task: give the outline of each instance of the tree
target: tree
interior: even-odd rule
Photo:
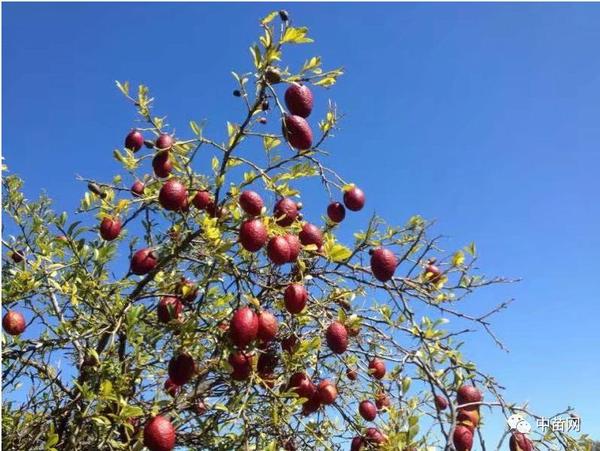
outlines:
[[[186,449],[234,450],[381,449],[409,450],[437,446],[465,451],[473,440],[485,447],[480,418],[494,409],[507,417],[515,412],[537,418],[524,407],[504,400],[499,382],[482,372],[459,351],[465,330],[450,327],[449,319],[468,321],[484,329],[501,348],[488,320],[510,304],[506,301],[477,316],[466,315],[458,306],[465,297],[486,286],[507,282],[505,278],[487,278],[477,273],[474,244],[446,255],[440,248],[440,238],[430,238],[431,224],[415,215],[402,226],[392,226],[375,216],[344,245],[335,237],[346,215],[364,207],[364,192],[325,165],[325,147],[341,120],[333,103],[318,124],[311,115],[312,89],[331,88],[343,70],[325,70],[319,57],[310,57],[297,73],[282,62],[287,46],[312,42],[305,27],[293,27],[286,12],[273,12],[261,21],[262,35],[250,49],[254,67],[251,73],[235,74],[236,91],[247,112],[238,122],[229,122],[224,142],[205,136],[202,124],[190,121],[191,137],[173,136],[165,119],[154,115],[148,88],[140,85],[135,95],[127,82],[116,85],[136,108],[143,124],[127,135],[125,148],[113,153],[124,169],[110,181],[82,179],[88,186],[77,214],[95,217],[93,227],[54,212],[47,196],[29,202],[21,192],[23,182],[13,174],[3,179],[5,220],[12,221],[16,234],[2,240],[9,257],[3,267],[4,328],[3,371],[3,441],[6,449],[142,449],[144,442],[151,450]],[[297,184],[315,179],[331,202],[323,217],[301,217]],[[557,431],[532,438],[538,449],[590,449],[592,442]],[[512,436],[512,448],[527,449],[532,442],[507,430],[499,445]],[[119,257],[127,253],[129,270],[118,271]],[[198,162],[210,158],[210,170]]]

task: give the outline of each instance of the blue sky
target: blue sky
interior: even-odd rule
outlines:
[[[447,250],[476,241],[484,273],[522,277],[522,283],[485,291],[469,300],[464,309],[481,312],[492,303],[513,297],[518,301],[495,319],[495,330],[512,351],[505,355],[483,334],[474,336],[467,348],[471,357],[508,387],[508,398],[529,402],[534,411],[548,415],[572,404],[581,415],[583,430],[600,439],[598,304],[600,300],[595,288],[600,244],[600,207],[597,177],[600,164],[600,4],[294,4],[2,4],[3,9],[3,155],[11,170],[26,178],[26,191],[31,198],[45,188],[56,201],[57,210],[74,210],[85,187],[74,180],[75,174],[107,179],[119,169],[111,155],[135,120],[135,113],[114,87],[115,79],[150,85],[158,114],[168,114],[170,123],[185,134],[189,120],[209,118],[208,133],[218,137],[227,119],[240,118],[241,104],[230,93],[235,87],[229,72],[250,70],[248,47],[257,34],[257,20],[271,10],[286,7],[297,24],[307,24],[317,44],[289,52],[295,65],[319,53],[329,67],[344,65],[347,73],[333,90],[316,90],[317,116],[332,97],[345,115],[342,128],[328,147],[332,155],[327,163],[367,192],[367,209],[346,221],[347,233],[364,226],[373,211],[399,224],[415,213],[437,220],[436,231],[448,235]],[[324,210],[327,199],[308,195],[303,202],[315,213]],[[492,424],[485,436],[492,440],[501,426]]]

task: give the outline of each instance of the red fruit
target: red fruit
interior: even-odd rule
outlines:
[[[11,257],[12,259],[15,263],[19,263],[23,261],[24,259],[24,257],[22,253],[18,251],[14,251],[11,253]]]
[[[157,152],[152,161],[152,164],[155,175],[160,178],[164,178],[168,177],[171,172],[173,168],[172,162],[169,157],[169,151],[161,151]]]
[[[253,355],[239,351],[231,353],[228,359],[229,364],[233,367],[233,371],[230,376],[235,380],[241,381],[248,379],[249,376],[252,370]]]
[[[125,147],[135,152],[139,150],[143,146],[144,142],[144,138],[142,134],[137,130],[133,128],[125,138]]]
[[[473,403],[477,403],[482,401],[482,395],[480,391],[474,386],[465,384],[460,387],[457,391],[457,404],[460,406],[466,404]],[[472,410],[477,409],[480,407],[476,404],[464,407],[464,410]]]
[[[136,180],[132,186],[131,191],[134,196],[139,197],[143,196],[145,188],[145,187],[144,183],[138,180]]]
[[[509,445],[510,451],[534,451],[533,443],[531,441],[525,434],[518,432],[514,432],[511,436],[509,441]]]
[[[208,191],[202,190],[203,191],[198,191],[192,200],[193,205],[200,210],[202,210],[206,209],[208,205],[212,202],[212,197],[210,193]]]
[[[375,403],[378,409],[382,409],[385,407],[389,407],[391,404],[390,400],[386,393],[382,392],[378,392],[376,396],[376,400]]]
[[[115,239],[119,236],[121,229],[122,225],[120,219],[116,218],[105,217],[102,221],[100,225],[100,235],[104,240],[111,241]]]
[[[378,379],[382,379],[385,375],[386,369],[384,361],[378,358],[374,358],[369,362],[368,369],[369,367],[369,372],[374,378]]]
[[[297,259],[301,249],[301,244],[299,239],[296,235],[290,234],[286,234],[284,237],[288,243],[290,249],[290,253],[289,262],[295,262]]]
[[[185,305],[194,301],[198,293],[198,286],[193,282],[183,277],[177,284],[175,288],[175,292],[180,296],[181,300]]]
[[[173,382],[169,377],[165,382],[163,387],[166,393],[173,397],[176,397],[179,393],[181,387]]]
[[[170,150],[173,144],[173,139],[171,135],[166,134],[162,133],[157,139],[155,143],[155,147],[158,149],[163,150]]]
[[[293,82],[288,88],[285,93],[285,102],[290,113],[305,118],[309,116],[313,107],[313,97],[311,91],[306,85],[301,85]]]
[[[244,348],[254,340],[257,338],[259,323],[258,318],[254,311],[248,307],[244,307],[235,311],[230,322],[229,332],[232,343],[240,348]]]
[[[207,206],[206,207],[206,211],[210,217],[215,218],[219,218],[223,215],[224,211],[223,208],[218,206],[211,200]]]
[[[306,246],[313,244],[317,246],[317,249],[320,249],[323,244],[323,236],[321,231],[318,227],[314,225],[309,223],[305,223],[302,228],[299,234],[299,238],[301,243]]]
[[[320,382],[317,390],[320,403],[327,405],[333,404],[337,396],[337,389],[335,385],[328,380],[324,380]]]
[[[398,264],[398,260],[391,250],[381,247],[372,250],[370,260],[372,273],[376,279],[382,282],[386,282],[392,278]]]
[[[261,213],[264,203],[260,195],[253,191],[249,190],[242,192],[239,198],[239,204],[243,211],[249,215],[253,216],[257,216]]]
[[[308,297],[308,293],[304,286],[300,284],[290,284],[286,289],[284,293],[284,301],[286,309],[289,313],[293,314],[297,314],[301,312],[305,307],[307,302]]]
[[[366,442],[373,445],[379,445],[384,443],[385,442],[385,438],[383,434],[376,428],[368,428],[366,431],[364,438],[365,442]]]
[[[168,368],[169,377],[174,383],[181,386],[190,381],[196,370],[196,366],[194,360],[189,354],[183,353],[173,357],[169,363]]]
[[[5,332],[13,336],[19,335],[25,331],[26,325],[25,319],[23,315],[19,312],[13,310],[9,310],[4,316],[2,320],[2,325]]]
[[[312,141],[313,137],[311,128],[305,119],[296,115],[286,115],[284,119],[283,134],[292,147],[298,150],[303,150],[310,149],[312,145]]]
[[[350,369],[348,369],[346,373],[346,377],[347,376],[349,380],[355,381],[358,377],[358,373],[354,370]]]
[[[350,451],[359,451],[363,448],[364,442],[362,437],[358,436],[357,436],[352,439],[351,444]]]
[[[298,204],[290,198],[282,198],[274,205],[273,215],[276,220],[277,224],[283,227],[291,225],[298,216]]]
[[[433,283],[438,283],[442,276],[442,272],[436,265],[429,263],[425,268],[426,275],[428,275],[428,280]]]
[[[313,397],[304,402],[302,406],[302,412],[304,416],[307,416],[315,412],[319,409],[321,405],[318,396],[313,396]]]
[[[177,179],[171,179],[164,183],[160,190],[158,199],[161,206],[167,210],[174,211],[182,210],[187,204],[188,191],[184,185]]]
[[[290,258],[290,247],[287,240],[281,236],[276,236],[269,241],[267,248],[267,254],[269,258],[273,263],[277,265],[281,265],[288,262]]]
[[[146,274],[155,268],[158,262],[158,257],[155,252],[151,249],[146,248],[137,251],[133,256],[131,262],[131,272],[137,275],[144,275]]]
[[[462,425],[457,425],[454,432],[453,437],[453,441],[456,451],[470,451],[473,445],[473,434],[470,429]]]
[[[268,238],[267,230],[262,220],[257,218],[253,219],[249,219],[243,222],[240,227],[239,237],[240,243],[248,252],[256,252],[262,248],[266,242]]]
[[[343,221],[345,217],[346,213],[345,208],[340,202],[333,202],[328,205],[327,210],[327,214],[330,220],[335,223],[339,223]]]
[[[328,347],[336,354],[340,354],[344,353],[347,349],[348,345],[348,336],[347,331],[344,325],[337,321],[333,321],[328,327],[326,333],[326,339]]]
[[[145,426],[143,434],[144,440],[144,445],[149,448],[150,451],[171,451],[175,446],[176,440],[175,429],[171,422],[165,417],[158,415],[150,420]]]
[[[157,313],[159,321],[163,323],[167,323],[173,320],[179,320],[181,316],[183,308],[182,302],[179,298],[171,296],[163,296],[160,300],[157,309]]]
[[[359,405],[359,412],[362,417],[367,421],[372,421],[376,418],[377,414],[377,408],[375,404],[367,400],[362,400]]]
[[[265,343],[269,342],[273,340],[277,334],[278,330],[278,323],[276,317],[271,313],[267,311],[261,311],[258,316],[258,328],[257,337]]]
[[[194,407],[195,413],[198,415],[202,415],[206,413],[208,409],[208,408],[206,404],[203,400],[199,400],[195,403]]]
[[[312,399],[317,392],[317,389],[307,374],[303,372],[299,372],[293,374],[290,378],[288,389],[295,392],[299,397],[303,398]]]
[[[294,353],[296,347],[298,343],[298,339],[293,335],[291,335],[282,340],[281,344],[282,350],[289,353],[290,354]]]
[[[352,188],[344,192],[343,199],[345,205],[349,210],[353,211],[357,211],[361,210],[364,206],[366,201],[364,192],[360,188],[356,187],[352,187]]]
[[[459,409],[457,413],[457,423],[467,427],[473,432],[475,428],[477,428],[479,424],[480,419],[480,415],[478,410]]]
[[[439,395],[435,395],[434,398],[434,402],[437,410],[441,411],[445,410],[448,406],[448,401],[443,396]]]

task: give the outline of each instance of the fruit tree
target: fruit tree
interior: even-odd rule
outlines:
[[[250,47],[252,70],[234,75],[232,90],[245,113],[227,124],[222,137],[208,137],[202,123],[190,122],[190,131],[185,133],[155,113],[148,88],[142,85],[134,92],[126,82],[116,84],[140,115],[135,124],[124,124],[124,147],[113,152],[123,170],[110,179],[80,178],[86,188],[74,222],[64,213],[55,213],[47,196],[30,201],[21,192],[23,182],[14,174],[3,177],[4,219],[15,233],[3,238],[3,377],[2,438],[6,450],[138,450],[167,451],[173,449],[232,450],[353,450],[490,449],[530,450],[535,449],[587,449],[587,437],[574,438],[559,431],[541,434],[507,431],[495,438],[485,433],[485,416],[520,414],[534,422],[536,417],[526,406],[506,401],[498,381],[478,369],[459,349],[466,331],[453,323],[467,321],[489,334],[492,343],[503,346],[490,327],[491,316],[508,306],[508,301],[474,316],[461,311],[461,301],[481,288],[508,281],[502,278],[487,278],[477,272],[475,245],[444,253],[428,222],[415,215],[398,227],[374,216],[346,242],[336,237],[350,214],[376,206],[379,201],[326,165],[327,153],[337,152],[332,138],[341,120],[334,103],[322,99],[342,74],[342,69],[325,69],[320,58],[308,54],[303,65],[293,68],[284,61],[286,47],[313,42],[306,27],[294,26],[285,11],[271,13],[261,21],[258,42]],[[314,117],[316,101],[327,110],[323,117]],[[321,213],[304,213],[300,200]]]

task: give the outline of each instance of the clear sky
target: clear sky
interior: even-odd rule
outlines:
[[[482,311],[494,303],[515,296],[513,307],[496,317],[494,328],[512,352],[502,353],[485,334],[472,336],[467,354],[508,387],[508,399],[530,402],[531,409],[548,416],[571,404],[582,416],[583,430],[600,440],[600,388],[598,262],[600,255],[600,205],[598,183],[600,157],[600,4],[587,4],[33,4],[4,4],[3,9],[3,155],[11,170],[26,178],[26,192],[31,198],[45,188],[61,210],[73,211],[86,187],[74,181],[75,174],[107,179],[119,169],[111,155],[131,126],[136,115],[114,86],[114,79],[147,84],[156,98],[156,114],[168,114],[170,122],[185,135],[189,119],[209,119],[208,134],[223,133],[225,120],[241,117],[240,101],[230,95],[235,86],[229,71],[251,70],[248,48],[258,34],[257,20],[271,10],[286,7],[297,24],[308,25],[317,44],[290,53],[296,65],[315,53],[322,56],[327,66],[345,66],[346,74],[333,90],[314,92],[321,113],[328,98],[334,98],[345,117],[341,129],[327,147],[333,154],[327,163],[367,192],[368,208],[345,223],[347,233],[364,226],[373,210],[397,224],[416,213],[437,220],[436,231],[447,235],[448,250],[476,241],[484,273],[524,278],[521,283],[481,292],[463,307],[470,312]],[[322,211],[328,199],[308,195],[304,201],[310,213]],[[484,434],[491,441],[501,427],[492,425]]]

